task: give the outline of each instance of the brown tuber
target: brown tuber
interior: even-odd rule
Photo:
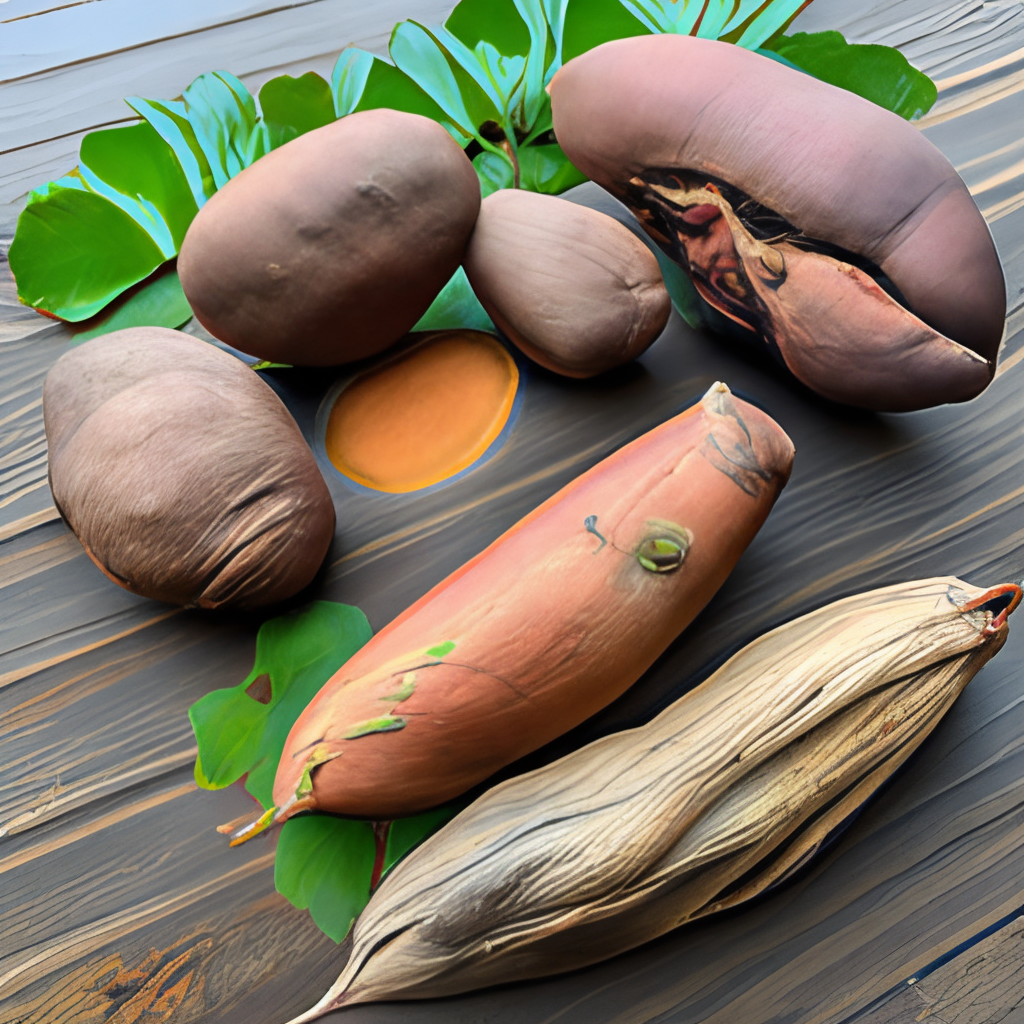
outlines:
[[[332,499],[311,452],[289,412],[267,384],[242,362],[209,344],[179,332],[155,327],[121,330],[68,351],[50,370],[43,389],[44,424],[49,448],[49,478],[56,506],[93,560],[110,579],[136,594],[176,604],[205,607],[258,607],[291,597],[311,581],[329,548],[335,521]]]
[[[177,261],[182,287],[199,321],[218,339],[259,358],[299,365],[321,366],[345,363],[374,355],[394,343],[412,328],[459,266],[480,206],[480,187],[473,166],[450,135],[436,121],[417,115],[382,109],[356,113],[305,134],[256,161],[214,195],[191,224]]]
[[[588,377],[623,364],[641,355],[663,330],[672,307],[655,257],[628,229],[607,215],[551,196],[515,190],[501,190],[484,199],[465,259],[466,274],[477,296],[497,326],[527,355],[550,370],[574,377]]]

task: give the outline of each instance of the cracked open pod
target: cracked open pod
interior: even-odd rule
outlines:
[[[989,228],[952,165],[912,124],[866,100],[732,44],[677,35],[654,35],[608,42],[566,63],[550,85],[555,133],[573,164],[628,205],[660,248],[688,272],[702,298],[752,337],[760,337],[798,379],[829,399],[870,408],[899,411],[970,399],[991,381],[1005,320],[1005,286]]]
[[[986,590],[948,576],[897,585],[840,600],[781,626],[750,643],[701,684],[645,725],[602,738],[542,768],[505,782],[481,796],[391,871],[356,921],[346,966],[323,1000],[291,1024],[314,1019],[334,1009],[371,1001],[445,996],[476,988],[573,970],[626,951],[693,919],[742,903],[792,874],[907,759],[939,722],[967,683],[1006,641],[1008,616],[1021,601],[1021,587],[1005,584]]]

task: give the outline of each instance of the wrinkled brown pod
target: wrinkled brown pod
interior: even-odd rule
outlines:
[[[393,344],[412,328],[459,265],[480,206],[480,185],[472,165],[450,135],[436,122],[418,115],[382,109],[352,114],[293,140],[245,169],[211,198],[189,227],[177,264],[183,288],[198,319],[216,338],[260,358],[300,365],[333,365],[368,357]]]
[[[999,262],[988,228],[952,165],[913,125],[863,99],[731,44],[664,34],[621,40],[600,46],[567,63],[550,86],[556,136],[574,164],[626,203],[665,252],[689,272],[702,296],[732,320],[763,337],[799,379],[828,398],[870,408],[904,410],[969,399],[984,389],[992,377],[1005,317],[1005,290]]]
[[[71,349],[50,370],[43,389],[44,422],[49,452],[49,476],[55,504],[92,559],[111,580],[137,594],[177,604],[208,608],[261,606],[290,597],[311,582],[332,540],[335,518],[332,500],[311,452],[290,414],[268,385],[241,361],[209,344],[179,332],[155,327],[122,330]]]
[[[518,190],[501,190],[484,199],[464,263],[469,282],[493,321],[524,353],[548,369],[573,377],[587,377],[614,368],[639,356],[663,330],[672,307],[655,257],[627,228],[604,214],[550,196]]]

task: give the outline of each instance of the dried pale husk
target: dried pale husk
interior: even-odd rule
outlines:
[[[611,735],[532,773],[511,780],[489,791],[393,870],[356,923],[348,965],[322,1002],[296,1021],[309,1020],[337,1007],[374,1000],[431,997],[574,969],[625,951],[693,919],[751,898],[791,872],[917,748],[980,667],[1000,649],[1007,635],[1006,618],[1022,595],[1014,584],[984,591],[950,577],[901,584],[847,598],[779,627],[745,647],[702,684],[643,727]]]

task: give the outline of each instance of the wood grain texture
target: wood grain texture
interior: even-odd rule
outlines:
[[[68,345],[68,330],[20,307],[5,263],[0,270],[0,830],[0,1022],[274,1022],[312,1005],[341,968],[338,948],[272,891],[272,837],[231,851],[213,828],[253,806],[238,787],[213,795],[194,789],[188,705],[212,688],[237,683],[250,668],[258,620],[183,612],[146,602],[111,585],[97,572],[57,517],[48,489],[39,392],[47,369]],[[318,434],[318,409],[336,373],[284,371],[269,374],[316,450],[338,507],[338,532],[325,569],[308,595],[356,603],[378,628],[578,472],[696,398],[717,378],[767,407],[797,443],[794,477],[766,525],[712,605],[641,681],[615,705],[519,767],[532,766],[608,731],[645,720],[764,629],[842,595],[911,578],[954,573],[978,585],[1020,578],[1024,570],[1024,474],[1020,394],[1024,386],[1024,81],[1024,4],[1015,1],[815,0],[796,27],[841,29],[856,40],[894,42],[941,82],[940,98],[924,129],[963,174],[990,222],[1007,275],[1010,315],[999,377],[974,403],[902,416],[872,415],[825,404],[791,381],[763,355],[688,330],[677,318],[639,363],[596,381],[568,381],[537,370],[525,374],[524,406],[509,441],[495,458],[448,487],[413,495],[368,495],[350,490],[325,461]],[[606,964],[567,976],[438,1002],[359,1007],[337,1018],[355,1023],[622,1024],[849,1022],[919,972],[1024,904],[1024,631],[1012,629],[1006,649],[978,676],[925,747],[825,856],[797,881],[745,909],[685,928]],[[2,155],[0,237],[10,239],[21,193],[73,165],[81,132],[124,113],[123,94],[175,95],[200,71],[227,66],[252,84],[277,68],[326,70],[349,39],[377,49],[398,16],[440,17],[427,2],[369,7],[323,0],[227,23],[229,0],[205,6],[195,32],[87,59],[0,86],[13,150]],[[1012,1021],[1018,988],[995,952],[980,997],[994,1020]],[[962,1013],[975,975],[968,948],[961,975],[926,988],[939,1016]],[[56,54],[63,15],[42,0],[11,0],[0,18],[48,19]],[[113,0],[70,6],[98,10]]]
[[[850,1020],[850,1024],[909,1024],[925,1019],[936,1024],[1016,1024],[1024,1018],[1024,973],[1020,969],[1024,946],[1024,919],[1019,917],[920,979],[911,979],[889,997]]]

